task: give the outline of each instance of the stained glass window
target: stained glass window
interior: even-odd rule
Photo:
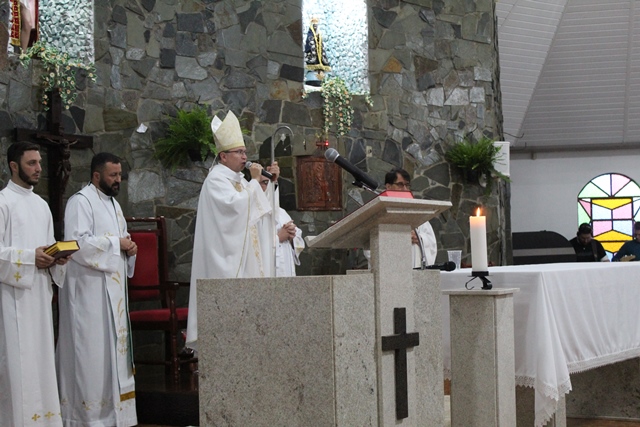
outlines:
[[[608,173],[596,177],[583,187],[578,196],[578,224],[588,223],[592,225],[594,238],[601,242],[610,259],[617,252],[625,241],[631,240],[634,236],[634,221],[640,221],[640,187],[635,181],[624,175],[613,173]]]

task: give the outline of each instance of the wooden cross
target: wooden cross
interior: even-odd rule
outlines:
[[[64,219],[63,198],[71,171],[70,156],[70,149],[84,149],[93,147],[93,138],[89,136],[70,134],[65,134],[61,121],[62,113],[62,102],[58,91],[54,91],[51,95],[51,107],[48,113],[48,128],[45,132],[31,129],[15,128],[16,141],[29,141],[40,145],[47,150],[47,167],[49,182],[49,203],[54,223],[54,232],[56,240],[63,240],[63,223]]]
[[[407,365],[407,349],[414,347],[419,345],[419,333],[416,332],[407,334],[406,329],[406,308],[394,308],[394,335],[382,337],[382,351],[395,350],[395,389],[396,411],[396,418],[400,420],[408,417],[408,393],[407,378],[408,374]]]

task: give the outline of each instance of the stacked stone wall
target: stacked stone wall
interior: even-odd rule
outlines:
[[[349,176],[344,176],[344,212],[297,211],[295,156],[316,154],[316,140],[322,126],[322,101],[319,93],[303,96],[302,12],[300,0],[243,1],[99,0],[95,2],[95,55],[98,78],[96,85],[83,85],[75,106],[64,113],[65,132],[93,135],[94,149],[72,151],[72,175],[65,196],[71,195],[89,180],[89,162],[94,152],[109,151],[123,157],[125,179],[119,200],[128,216],[166,215],[170,228],[172,277],[188,281],[197,201],[201,186],[213,159],[171,172],[153,158],[153,142],[165,135],[168,120],[180,109],[204,104],[211,115],[232,109],[250,134],[247,139],[249,158],[269,161],[271,136],[280,124],[291,127],[295,137],[276,144],[276,155],[282,167],[282,204],[306,235],[316,235],[372,197],[351,186]],[[354,97],[355,119],[349,135],[340,138],[330,137],[330,141],[346,158],[381,182],[391,167],[405,167],[414,177],[412,188],[418,197],[452,201],[454,208],[431,221],[439,240],[438,262],[446,260],[446,249],[463,249],[464,261],[470,261],[468,217],[479,203],[485,207],[488,220],[489,260],[502,264],[508,214],[505,210],[505,187],[496,186],[488,197],[479,185],[463,185],[462,177],[443,160],[447,144],[464,137],[502,139],[497,47],[493,0],[372,0],[368,2],[369,38],[369,78],[372,104],[368,106],[363,95]],[[16,127],[45,128],[45,117],[38,102],[37,63],[25,70],[13,55],[9,55],[5,69],[0,72],[0,147],[4,154]],[[363,263],[352,251],[305,250],[298,274],[333,274]],[[2,155],[0,175],[3,184],[8,180],[8,167]],[[37,190],[46,195],[46,180]]]

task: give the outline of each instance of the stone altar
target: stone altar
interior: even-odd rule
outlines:
[[[314,276],[287,278],[222,279],[198,280],[198,293],[200,396],[200,425],[255,426],[390,426],[400,423],[395,379],[404,377],[406,381],[406,416],[400,419],[404,426],[443,425],[442,349],[439,271],[412,271],[409,231],[451,206],[449,202],[403,199],[380,196],[345,218],[311,241],[309,247],[372,247],[372,272],[341,276]],[[419,334],[419,344],[400,350],[383,351],[382,337],[399,337],[394,328],[394,311],[397,307],[404,309],[407,334]],[[396,363],[399,353],[406,353],[406,372],[399,375]]]

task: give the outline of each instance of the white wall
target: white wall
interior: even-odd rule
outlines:
[[[574,236],[578,226],[577,207],[577,195],[586,184],[593,178],[604,173],[621,173],[640,183],[640,155],[637,150],[619,150],[614,151],[563,152],[559,153],[539,153],[534,155],[522,153],[511,153],[511,219],[513,232],[549,230],[557,232],[569,239]]]

